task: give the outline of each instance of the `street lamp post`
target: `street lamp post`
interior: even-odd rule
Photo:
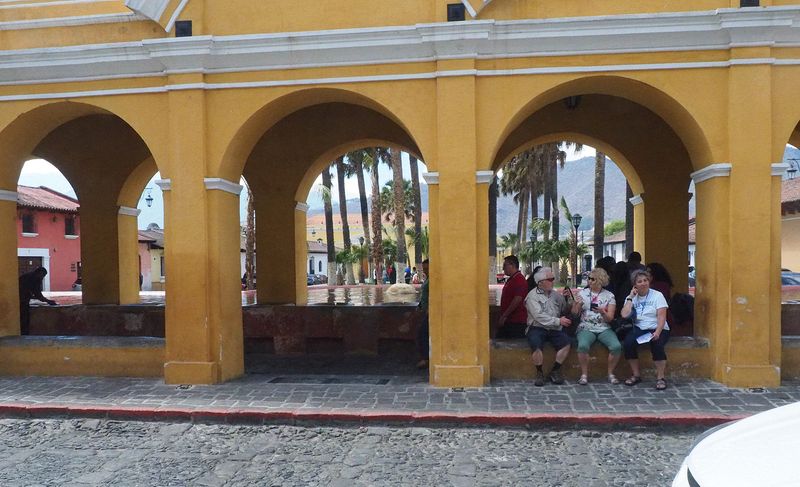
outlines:
[[[800,168],[800,159],[794,158],[790,158],[786,160],[788,161],[789,167],[787,171],[788,179],[794,179],[797,173]]]
[[[574,229],[573,242],[574,240],[573,261],[573,270],[575,274],[575,285],[577,288],[580,284],[579,279],[580,274],[578,270],[578,231],[582,219],[581,215],[576,213],[572,215],[572,222]]]

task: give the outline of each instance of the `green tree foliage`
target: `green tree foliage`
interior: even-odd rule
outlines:
[[[604,236],[610,236],[617,233],[624,231],[626,227],[625,220],[615,220],[608,223],[604,226]]]

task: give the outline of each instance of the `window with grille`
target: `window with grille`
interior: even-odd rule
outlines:
[[[75,225],[75,217],[69,215],[65,217],[65,235],[70,236],[77,236]]]

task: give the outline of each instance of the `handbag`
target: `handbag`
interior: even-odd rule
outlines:
[[[575,314],[570,312],[567,316],[571,321],[571,325],[567,327],[564,327],[564,330],[567,335],[574,338],[577,334],[578,327],[581,321],[582,316],[582,312]],[[575,299],[571,290],[567,285],[566,289],[568,290],[570,297],[570,301],[574,303]],[[570,307],[571,309],[571,302]]]
[[[619,317],[615,318],[610,324],[611,329],[617,334],[618,339],[622,340],[629,331],[633,329],[636,318],[636,310],[632,306],[631,314],[627,318]]]

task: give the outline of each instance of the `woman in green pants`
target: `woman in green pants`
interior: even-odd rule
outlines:
[[[604,289],[609,280],[608,274],[602,268],[596,268],[591,271],[589,279],[589,287],[580,291],[576,299],[576,305],[581,306],[581,320],[577,331],[578,349],[578,356],[582,374],[578,383],[585,386],[588,382],[589,349],[595,341],[600,341],[609,350],[608,365],[608,381],[612,384],[620,383],[615,376],[614,371],[620,359],[622,347],[615,333],[610,327],[609,323],[614,319],[616,304],[614,294]]]

